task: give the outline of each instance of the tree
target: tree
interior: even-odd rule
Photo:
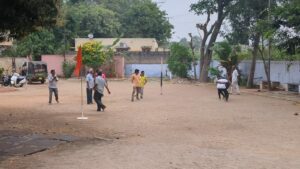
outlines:
[[[52,54],[54,53],[56,48],[55,45],[55,38],[52,32],[47,30],[44,30],[36,32],[30,34],[24,38],[20,41],[17,42],[17,50],[18,56],[32,56],[34,60],[40,60],[41,55],[44,54]]]
[[[82,57],[83,55],[82,61],[84,65],[91,67],[95,70],[97,69],[105,63],[108,59],[112,57],[113,53],[111,48],[105,48],[100,42],[92,41],[84,44],[82,48]]]
[[[248,45],[250,39],[253,48],[252,51],[252,59],[250,69],[250,71],[247,82],[247,87],[253,87],[254,73],[255,75],[256,60],[259,54],[259,46],[262,35],[263,37],[263,32],[261,31],[259,22],[263,20],[267,20],[268,13],[267,11],[268,5],[268,1],[262,0],[254,0],[250,1],[246,0],[239,0],[231,10],[229,17],[231,24],[233,32],[230,34],[228,39],[233,42],[237,42],[243,44]],[[274,6],[276,2],[272,2],[272,6]]]
[[[53,27],[56,23],[56,19],[60,9],[61,0],[10,0],[8,1],[4,0],[0,2],[0,9],[1,13],[0,18],[0,39],[4,39],[8,37],[20,38],[32,32],[40,29],[43,27]]]
[[[169,68],[171,72],[180,77],[186,78],[188,75],[188,70],[190,70],[191,69],[192,57],[190,52],[188,48],[179,44],[180,43],[172,43],[170,47],[170,55],[168,58],[168,68]]]
[[[191,11],[194,11],[197,15],[201,15],[206,14],[207,16],[205,23],[199,24],[196,25],[197,28],[201,30],[203,34],[200,52],[200,81],[203,82],[208,82],[208,71],[212,56],[212,48],[217,38],[224,20],[228,15],[230,11],[230,8],[235,4],[234,0],[200,0],[196,3],[191,5]],[[210,17],[214,14],[218,15],[217,16],[217,20],[213,23],[209,29],[208,30],[208,25],[210,21]],[[207,42],[208,38],[209,40],[207,44]]]
[[[171,31],[173,27],[168,20],[165,12],[160,10],[156,4],[150,0],[113,0],[115,1],[107,0],[70,0],[67,4],[68,8],[67,21],[67,29],[75,33],[82,29],[87,30],[84,32],[78,33],[77,36],[87,36],[86,31],[90,31],[89,33],[94,33],[95,37],[117,37],[134,38],[138,37],[143,38],[156,38],[161,45],[171,37]],[[95,8],[96,8],[102,11],[95,14]],[[76,28],[79,23],[83,27]],[[87,15],[86,21],[81,20]],[[91,25],[93,31],[91,31],[88,25]],[[100,31],[105,31],[98,34],[93,32],[98,32]],[[98,19],[102,17],[104,21]],[[104,16],[105,12],[108,17]],[[91,13],[88,15],[86,14]],[[111,23],[107,22],[110,21]]]
[[[273,10],[273,14],[275,18],[275,24],[277,24],[281,29],[277,30],[276,38],[274,39],[276,44],[279,48],[279,49],[285,53],[287,57],[286,59],[289,60],[294,60],[298,58],[296,57],[300,58],[299,54],[300,52],[300,17],[299,19],[300,13],[300,2],[297,0],[284,0],[278,7]]]
[[[195,49],[196,56],[197,55],[199,55],[201,43],[202,39],[198,36],[193,36],[192,38]],[[190,47],[190,40],[187,39],[187,38],[183,38],[179,40],[179,43],[184,46],[189,47]]]
[[[66,14],[65,18],[66,22],[65,25],[66,29],[73,33],[72,37],[87,37],[88,33],[93,33],[95,37],[114,37],[118,36],[119,32],[120,23],[114,12],[108,9],[106,9],[100,5],[94,4],[92,5],[84,3],[76,3],[78,4],[69,5]]]
[[[131,37],[152,38],[156,38],[160,44],[168,40],[171,36],[171,31],[173,27],[169,22],[167,18],[167,14],[159,9],[157,5],[150,0],[142,0],[137,3],[132,5],[120,18],[122,24],[121,31],[124,37]]]
[[[193,64],[192,62],[193,66],[194,76],[194,80],[197,80],[196,65],[197,65],[196,60],[195,51],[195,47],[193,39],[192,33],[189,33],[189,35],[191,39],[190,43],[189,43],[192,54],[192,60]]]
[[[227,72],[227,76],[231,79],[232,67],[234,66],[238,66],[239,62],[249,55],[246,53],[242,51],[240,46],[238,45],[234,45],[232,46],[227,40],[220,42],[216,42],[213,49],[215,54],[218,58],[219,59],[222,66],[226,68]]]

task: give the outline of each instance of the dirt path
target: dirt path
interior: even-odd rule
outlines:
[[[179,84],[165,83],[164,88],[164,95],[160,96],[159,83],[155,81],[150,82],[145,91],[145,96],[143,100],[131,103],[130,98],[131,88],[128,81],[113,81],[109,83],[112,94],[104,96],[104,102],[108,107],[105,112],[95,112],[95,105],[84,106],[84,110],[90,120],[84,121],[79,121],[75,118],[80,115],[80,84],[78,80],[59,81],[60,104],[47,105],[48,93],[46,85],[32,85],[14,92],[0,93],[0,127],[4,130],[21,130],[32,132],[48,134],[57,133],[92,138],[105,138],[100,142],[76,143],[61,145],[48,151],[24,157],[13,157],[1,162],[0,167],[7,168],[78,169],[159,169],[194,169],[205,168],[220,169],[235,168],[299,169],[300,165],[300,116],[293,116],[296,112],[300,113],[300,106],[287,101],[246,94],[231,96],[228,103],[218,100],[214,86],[208,85]]]

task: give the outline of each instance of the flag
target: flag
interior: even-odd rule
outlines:
[[[80,76],[80,72],[82,64],[82,52],[81,45],[78,49],[76,61],[77,61],[75,71],[74,72],[75,76],[79,77]]]

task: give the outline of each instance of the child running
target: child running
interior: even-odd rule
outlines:
[[[229,81],[225,78],[219,76],[217,82],[217,86],[219,99],[221,99],[221,95],[222,95],[224,100],[224,97],[226,101],[228,101],[229,95],[229,94],[227,90],[229,86]]]
[[[140,89],[139,87],[140,97],[142,99],[143,99],[144,87],[146,85],[147,81],[147,77],[145,76],[145,72],[143,71],[141,71],[139,85]]]
[[[131,77],[131,81],[133,86],[132,96],[131,99],[132,103],[134,100],[134,96],[136,96],[136,99],[139,100],[139,95],[138,97],[139,93],[139,84],[140,78],[139,71],[140,70],[136,69],[135,70]]]

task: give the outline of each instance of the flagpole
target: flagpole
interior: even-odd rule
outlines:
[[[162,89],[163,83],[163,59],[161,55],[161,73],[160,82],[161,90],[160,95],[164,94],[163,93]]]
[[[78,73],[80,77],[81,81],[80,79],[81,87],[81,91],[80,89],[81,93],[81,117],[77,117],[78,120],[86,120],[89,118],[84,116],[83,107],[83,88],[82,75],[82,71],[81,66],[82,68],[81,64],[83,63],[76,63],[79,64],[78,69],[79,67],[79,71]],[[78,57],[82,57],[81,48],[80,46],[80,50],[79,48],[77,56]],[[79,59],[77,58],[77,61],[82,62],[82,58]]]

